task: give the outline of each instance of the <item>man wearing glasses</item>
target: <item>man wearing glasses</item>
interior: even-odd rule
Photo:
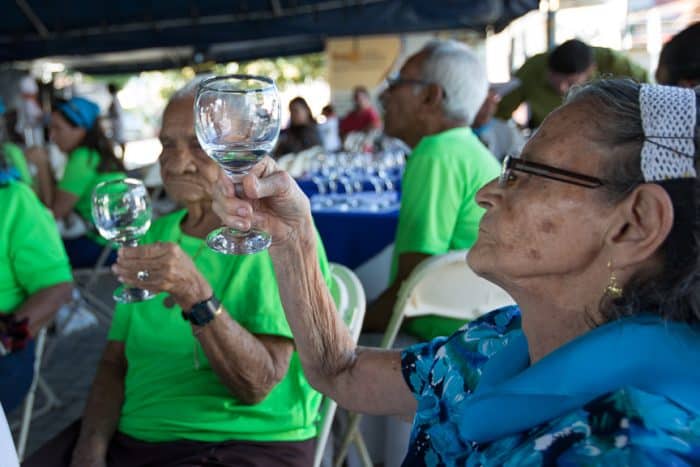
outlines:
[[[499,175],[499,164],[469,128],[487,94],[488,85],[485,68],[467,46],[454,41],[433,41],[406,61],[399,74],[388,79],[386,89],[380,97],[385,113],[385,134],[402,140],[412,148],[402,183],[402,198],[389,287],[370,307],[365,318],[364,331],[383,332],[387,326],[400,285],[424,258],[454,250],[470,248],[476,239],[480,221],[483,211],[473,199],[478,189]],[[402,331],[422,340],[453,333],[464,322],[434,315],[407,320]]]

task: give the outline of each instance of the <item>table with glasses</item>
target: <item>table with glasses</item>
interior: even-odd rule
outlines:
[[[324,243],[329,260],[355,269],[378,254],[394,241],[399,216],[401,179],[404,157],[402,152],[384,151],[376,154],[342,153],[320,157],[312,166],[312,170],[297,182],[310,199],[315,224]]]

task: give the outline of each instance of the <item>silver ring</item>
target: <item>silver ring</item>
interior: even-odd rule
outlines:
[[[145,281],[150,277],[150,273],[146,270],[142,270],[138,271],[136,276],[139,281]]]

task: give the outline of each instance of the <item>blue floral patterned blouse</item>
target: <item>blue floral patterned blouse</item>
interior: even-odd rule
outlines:
[[[563,346],[533,365],[529,363],[526,340],[520,328],[520,311],[514,306],[497,310],[469,324],[448,338],[440,338],[405,349],[402,356],[402,368],[405,380],[419,402],[404,466],[599,466],[681,466],[700,465],[700,336],[699,328],[677,323],[668,323],[649,315],[621,320],[601,327]]]

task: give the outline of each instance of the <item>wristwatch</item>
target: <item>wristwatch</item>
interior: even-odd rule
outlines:
[[[189,311],[182,311],[183,319],[190,322],[195,325],[202,326],[210,322],[223,311],[223,308],[219,301],[213,296],[208,299],[195,304]]]

